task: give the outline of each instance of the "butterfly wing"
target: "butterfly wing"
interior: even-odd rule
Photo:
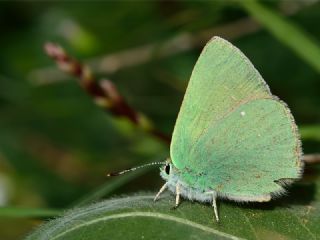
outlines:
[[[193,70],[176,123],[173,134],[171,145],[171,157],[173,162],[177,168],[181,169],[189,165],[189,162],[193,160],[189,153],[191,147],[198,141],[200,136],[205,132],[208,127],[213,125],[240,104],[255,99],[272,97],[268,87],[260,75],[246,57],[236,48],[228,42],[218,37],[214,37],[205,47],[200,56]]]
[[[285,178],[297,178],[301,169],[300,156],[301,152],[295,124],[289,111],[284,104],[274,98],[271,94],[268,87],[260,75],[247,58],[236,48],[228,42],[216,37],[207,44],[199,58],[194,69],[177,119],[170,150],[172,162],[179,169],[189,169],[200,176],[197,180],[185,171],[184,180],[189,183],[199,184],[200,188],[216,190],[222,194],[235,199],[239,196],[241,199],[259,196],[272,192],[280,192],[282,188],[273,181]],[[276,169],[277,173],[271,174]]]
[[[270,193],[281,194],[284,190],[280,184],[286,181],[300,177],[302,165],[300,160],[301,150],[297,130],[292,117],[287,107],[280,101],[273,99],[257,99],[241,105],[214,126],[210,126],[206,132],[192,148],[190,154],[193,158],[192,164],[197,164],[197,172],[205,173],[207,181],[203,182],[202,187],[205,189],[211,189],[229,198],[239,200],[262,199],[269,200]]]

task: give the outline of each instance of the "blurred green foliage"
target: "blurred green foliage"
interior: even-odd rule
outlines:
[[[131,125],[124,120],[118,120],[98,108],[71,77],[67,76],[62,81],[50,82],[45,80],[54,78],[55,71],[49,71],[40,83],[33,78],[35,70],[54,66],[53,62],[43,53],[43,44],[48,40],[58,42],[79,59],[86,60],[153,43],[161,44],[178,35],[186,32],[196,36],[201,31],[234,23],[249,16],[240,4],[229,1],[194,1],[106,2],[10,2],[0,2],[1,50],[0,61],[0,206],[16,206],[30,208],[65,209],[81,199],[89,198],[100,191],[107,180],[104,173],[137,165],[154,160],[162,160],[169,155],[168,146]],[[303,146],[306,153],[319,152],[320,100],[320,77],[315,68],[289,48],[286,44],[263,27],[248,34],[244,25],[243,29],[233,29],[240,33],[230,40],[248,56],[270,86],[273,93],[289,104],[298,125],[302,127]],[[99,75],[110,78],[133,107],[146,114],[163,133],[171,134],[189,76],[202,47],[197,46],[189,50],[170,55],[164,58],[152,58],[145,63],[123,68],[113,73]],[[316,1],[269,1],[262,4],[278,13],[282,11],[289,15],[282,18],[294,23],[316,43],[320,43],[320,4]],[[142,190],[155,190],[162,184],[156,168],[132,179],[124,185],[117,183],[112,193],[119,194]],[[0,218],[0,239],[15,239],[24,235],[42,221],[36,220],[10,218],[6,215]],[[304,41],[294,45],[304,49]],[[269,17],[268,25],[273,26],[273,20]]]

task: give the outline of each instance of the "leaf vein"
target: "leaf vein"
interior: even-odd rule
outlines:
[[[101,221],[106,221],[119,218],[136,217],[151,217],[172,221],[190,226],[204,231],[234,240],[241,240],[243,239],[238,237],[227,233],[222,232],[212,228],[205,226],[202,225],[189,220],[180,218],[173,216],[170,215],[153,212],[131,212],[127,213],[121,213],[102,217],[80,224],[72,228],[70,228],[52,238],[52,240],[57,239],[62,236],[77,229],[94,224]]]

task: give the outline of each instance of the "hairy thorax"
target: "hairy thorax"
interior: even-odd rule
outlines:
[[[161,168],[160,174],[163,179],[168,182],[168,189],[172,192],[176,194],[176,187],[178,183],[180,186],[180,194],[183,198],[188,199],[192,201],[207,202],[211,202],[212,200],[212,194],[215,194],[212,190],[208,189],[206,190],[196,186],[196,184],[195,184],[191,186],[191,184],[186,182],[181,175],[171,163],[171,170],[169,174],[168,174],[164,171]],[[195,179],[195,182],[197,182],[197,179]]]

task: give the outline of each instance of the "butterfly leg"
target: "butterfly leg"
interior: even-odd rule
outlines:
[[[176,185],[176,199],[174,209],[175,209],[179,206],[180,200],[180,196],[181,192],[180,185],[178,182]]]
[[[155,200],[156,202],[161,194],[162,193],[166,190],[168,183],[167,181],[161,188],[154,198],[154,202]]]
[[[218,213],[216,201],[216,194],[213,193],[212,196],[212,205],[214,209],[214,211],[215,217],[217,222],[219,222],[219,218]]]

